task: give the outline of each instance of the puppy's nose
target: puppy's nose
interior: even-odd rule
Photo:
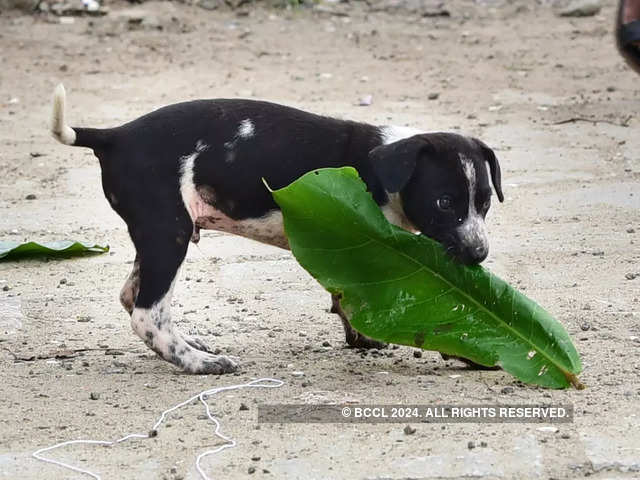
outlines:
[[[488,255],[488,248],[485,244],[481,246],[475,247],[473,250],[473,257],[474,259],[477,263],[481,263],[484,259],[485,260]]]

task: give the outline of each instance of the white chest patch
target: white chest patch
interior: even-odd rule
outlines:
[[[401,199],[399,193],[388,194],[389,202],[381,208],[384,215],[388,222],[412,232],[416,232],[418,231],[405,215]]]
[[[209,147],[199,141],[193,153],[181,159],[180,190],[183,202],[195,226],[204,229],[209,229],[221,231],[238,235],[264,243],[288,249],[288,242],[285,235],[281,211],[272,211],[262,217],[242,220],[236,220],[229,217],[221,211],[215,208],[209,203],[215,200],[215,192],[212,188],[204,186],[194,186],[194,167],[199,155]]]

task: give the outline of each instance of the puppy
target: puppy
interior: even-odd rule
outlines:
[[[451,255],[466,264],[480,263],[489,254],[485,220],[492,198],[487,167],[499,201],[503,201],[500,167],[493,151],[479,140],[449,133],[425,133],[407,128],[371,125],[325,117],[268,102],[233,99],[199,100],[167,106],[118,127],[105,129],[72,128],[65,123],[65,90],[60,84],[54,92],[52,135],[63,144],[91,148],[100,161],[103,191],[111,206],[125,222],[136,251],[133,269],[120,293],[120,301],[130,315],[133,331],[160,357],[189,373],[220,374],[236,371],[236,363],[223,355],[215,355],[199,340],[178,332],[171,320],[170,303],[175,280],[190,242],[198,242],[200,229],[216,229],[288,249],[280,211],[261,179],[275,189],[284,187],[308,171],[324,167],[353,166],[390,222],[440,241]],[[333,312],[340,314],[349,346],[381,348],[381,344],[353,330],[337,299],[333,297]]]

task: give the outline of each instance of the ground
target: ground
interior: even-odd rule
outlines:
[[[412,2],[415,11],[359,4],[322,4],[322,8],[209,10],[176,3],[113,4],[105,17],[75,17],[72,23],[54,16],[4,12],[0,17],[0,240],[82,239],[111,245],[109,254],[70,260],[0,262],[0,478],[86,478],[29,457],[36,448],[78,438],[113,439],[130,432],[147,432],[164,409],[202,390],[268,376],[285,380],[281,389],[231,391],[211,401],[226,434],[237,440],[237,447],[205,459],[202,465],[211,477],[300,479],[513,478],[636,478],[640,471],[640,222],[640,79],[619,59],[612,36],[615,6],[607,4],[598,15],[578,18],[558,17],[546,2],[445,2],[451,17],[421,17],[420,2]],[[224,234],[204,232],[199,246],[191,246],[174,295],[173,314],[180,327],[241,361],[239,373],[226,376],[189,376],[155,357],[132,332],[117,297],[134,255],[125,227],[102,196],[98,163],[90,151],[57,145],[48,132],[51,93],[59,81],[67,86],[69,122],[79,126],[114,126],[166,104],[187,99],[237,96],[267,99],[325,114],[371,122],[474,134],[494,148],[502,164],[505,203],[494,203],[488,220],[492,251],[485,265],[546,307],[568,329],[582,357],[584,390],[555,391],[524,385],[502,371],[473,371],[454,360],[444,362],[435,351],[416,356],[409,346],[369,353],[346,348],[339,319],[328,312],[330,296],[299,266],[289,252]],[[406,434],[403,424],[257,424],[259,404],[328,402],[407,404],[569,404],[575,407],[575,421],[548,431],[535,424],[411,424],[416,433]],[[196,479],[195,455],[218,444],[200,406],[194,405],[173,415],[155,439],[134,441],[113,448],[72,446],[51,455],[117,479]],[[370,106],[359,106],[361,97],[372,97]]]

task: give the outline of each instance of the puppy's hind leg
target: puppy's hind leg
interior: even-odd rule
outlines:
[[[132,235],[139,255],[139,290],[131,317],[131,324],[134,331],[146,344],[162,358],[189,373],[206,374],[220,374],[234,372],[237,368],[237,364],[223,355],[214,355],[205,351],[206,347],[200,342],[181,334],[176,328],[171,320],[170,307],[173,287],[180,266],[186,254],[191,229],[191,225],[185,225],[177,233],[158,228],[138,229],[136,235]]]
[[[342,321],[347,344],[352,347],[370,349],[382,349],[387,347],[387,343],[372,339],[355,330],[351,325],[347,316],[340,304],[340,296],[332,294],[332,302],[331,313],[335,313],[339,315]]]

